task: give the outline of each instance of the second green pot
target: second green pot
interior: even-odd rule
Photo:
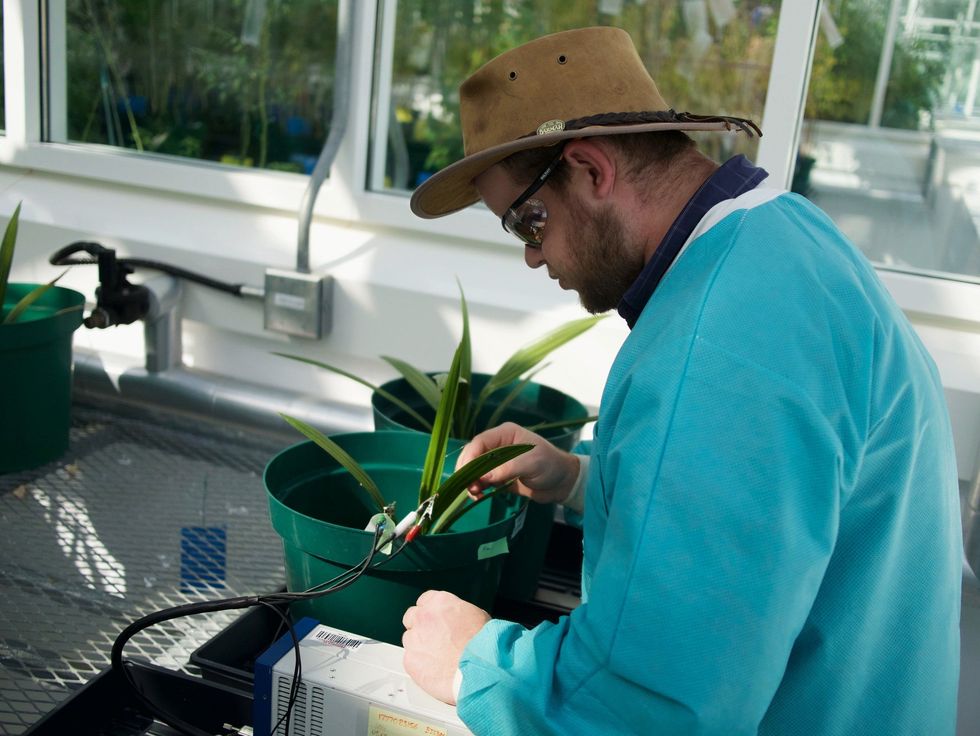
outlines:
[[[523,532],[517,538],[504,565],[498,594],[507,598],[523,601],[531,599],[536,592],[552,529],[556,505],[529,503]],[[513,422],[525,427],[548,422],[585,419],[589,415],[583,404],[564,392],[538,383],[529,382],[510,406],[503,412],[499,422]],[[412,416],[377,392],[371,394],[375,428],[426,431]],[[434,417],[434,411],[405,379],[395,379],[379,387],[398,398],[430,422]],[[581,426],[543,429],[540,434],[560,449],[570,451],[580,439]],[[495,392],[485,404],[475,424],[480,430],[517,382]],[[473,373],[471,393],[476,396],[492,377],[488,373]],[[499,513],[505,513],[501,508],[520,504],[520,499],[508,494],[493,499]]]

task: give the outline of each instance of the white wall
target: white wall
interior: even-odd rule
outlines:
[[[562,322],[585,315],[572,294],[560,291],[544,272],[525,268],[522,247],[512,246],[347,223],[320,216],[310,234],[313,269],[335,277],[333,331],[319,342],[265,332],[261,301],[236,298],[187,283],[184,300],[186,364],[198,368],[257,383],[304,390],[330,401],[366,406],[368,391],[349,381],[270,355],[273,350],[297,353],[330,362],[377,382],[397,375],[376,356],[389,353],[426,369],[447,368],[462,330],[456,278],[463,284],[469,305],[475,370],[495,371],[512,352]],[[168,262],[221,279],[261,286],[266,265],[292,268],[296,227],[294,213],[202,200],[2,166],[0,173],[0,211],[9,212],[22,200],[21,229],[13,275],[16,280],[48,280],[62,269],[47,264],[48,255],[75,239],[92,239],[126,254]],[[604,376],[627,330],[621,320],[612,318],[553,354],[552,365],[539,375],[542,382],[567,391],[592,407],[598,406]],[[137,327],[93,331],[82,329],[76,335],[76,347],[128,358],[137,367],[143,360],[142,331]],[[93,297],[98,278],[96,266],[76,266],[60,282]],[[481,223],[494,235],[500,224],[486,211]],[[407,198],[392,196],[390,207],[408,209]]]

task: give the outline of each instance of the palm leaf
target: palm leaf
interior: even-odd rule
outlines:
[[[318,430],[302,420],[280,413],[284,420],[330,455],[353,476],[358,483],[366,490],[379,509],[383,511],[386,505],[385,501],[377,485],[362,467],[341,447]]]
[[[535,375],[545,368],[548,364],[537,368],[524,377],[498,405],[487,421],[485,425],[482,429],[487,429],[497,426],[504,413],[531,381]]]
[[[45,284],[40,285],[20,299],[7,315],[3,319],[2,324],[11,324],[15,322],[23,312],[55,285],[55,283],[67,273],[67,269],[49,282]]]
[[[440,516],[432,528],[431,533],[435,534],[444,529],[448,530],[465,514],[481,503],[500,492],[498,488],[493,490],[486,492],[478,499],[468,505],[464,505],[468,497],[467,493],[459,493]]]
[[[400,408],[423,426],[425,430],[431,431],[431,423],[406,403],[389,392],[356,375],[331,365],[318,361],[299,356],[277,352],[271,354],[319,367],[350,379],[371,389]]]
[[[439,486],[435,512],[436,521],[433,525],[431,533],[436,533],[448,524],[447,514],[454,512],[462,502],[459,498],[467,495],[463,492],[473,482],[498,466],[534,448],[534,444],[516,444],[499,447],[484,453],[457,470]]]
[[[457,277],[457,283],[460,295],[462,322],[462,334],[459,346],[461,351],[460,364],[460,377],[462,384],[459,389],[455,414],[455,436],[461,439],[470,439],[473,435],[467,431],[471,424],[472,352],[468,308],[463,289]]]
[[[457,347],[442,393],[433,424],[431,437],[423,467],[423,472],[419,492],[419,503],[430,497],[436,490],[438,482],[442,475],[445,462],[446,451],[451,432],[458,391],[461,355],[461,349]]]
[[[495,391],[517,379],[536,366],[550,353],[591,328],[606,316],[600,315],[571,321],[551,331],[533,343],[520,349],[510,357],[490,380],[481,392],[480,397],[483,401]]]
[[[440,397],[440,392],[435,382],[423,372],[402,360],[389,356],[380,357],[394,367],[408,383],[434,410],[438,408]]]
[[[82,311],[85,307],[85,303],[82,303],[66,307],[65,307],[55,312],[54,316],[58,316],[69,313],[77,311]]]
[[[6,290],[12,265],[17,236],[21,203],[19,203],[7,224],[0,248],[0,315],[2,312]]]
[[[572,419],[550,422],[543,422],[526,428],[530,431],[537,432],[547,429],[552,429],[582,425],[598,420],[598,414],[577,419]]]

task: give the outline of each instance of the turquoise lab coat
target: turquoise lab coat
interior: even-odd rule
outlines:
[[[474,734],[806,734],[954,734],[959,663],[959,622],[962,552],[956,467],[948,414],[935,364],[871,267],[822,212],[799,196],[756,188],[709,210],[652,296],[613,364],[601,402],[591,454],[584,515],[583,603],[568,616],[530,630],[506,621],[490,621],[469,644],[460,662],[459,714]]]

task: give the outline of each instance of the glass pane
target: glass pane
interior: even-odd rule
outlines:
[[[828,0],[821,19],[793,188],[822,207],[874,263],[884,268],[980,281],[980,107],[976,95],[980,80],[980,15],[977,0]]]
[[[309,173],[328,134],[331,113],[337,15],[337,0],[67,0],[67,126],[52,125],[53,130],[66,130],[70,142],[97,143],[234,165]]]
[[[392,41],[391,85],[375,103],[381,118],[375,134],[386,139],[385,145],[376,145],[370,185],[374,188],[412,189],[435,171],[463,156],[458,120],[458,86],[471,72],[503,51],[548,33],[594,25],[613,25],[628,31],[665,99],[675,110],[706,114],[731,114],[761,121],[780,8],[780,0],[741,2],[730,0],[684,0],[675,4],[640,0],[398,0],[392,40],[380,37],[379,56],[383,59],[387,41]],[[720,161],[738,152],[754,158],[759,141],[743,136],[700,135],[699,141],[707,154]]]

